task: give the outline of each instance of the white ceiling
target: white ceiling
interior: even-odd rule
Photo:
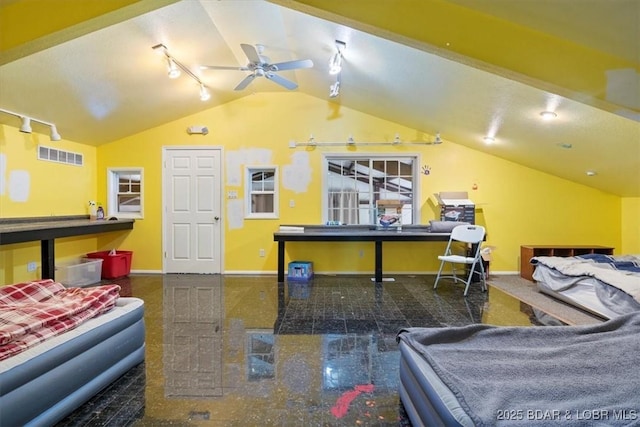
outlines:
[[[418,49],[262,0],[227,1],[184,0],[75,37],[69,36],[45,48],[33,50],[0,63],[0,107],[57,124],[60,134],[67,140],[93,145],[103,144],[259,91],[287,91],[272,82],[259,78],[241,93],[232,89],[245,77],[245,72],[200,70],[199,65],[245,65],[247,60],[239,44],[262,44],[272,62],[311,58],[315,65],[311,70],[283,71],[279,74],[300,84],[297,90],[326,101],[332,79],[328,74],[328,59],[335,50],[335,39],[347,42],[341,92],[338,104],[418,130],[416,135],[402,136],[406,140],[419,138],[421,132],[433,135],[439,131],[445,142],[454,142],[617,195],[640,197],[640,109],[621,109],[622,115],[594,107],[579,94],[572,99],[527,85],[511,73],[489,72],[486,67],[475,67],[472,60],[455,61],[425,47]],[[576,10],[574,1],[543,0],[501,1],[450,0],[457,4],[600,49],[616,49],[616,55],[640,58],[640,0],[618,0],[612,14],[609,0],[580,0],[582,6]],[[150,47],[163,42],[174,56],[197,74],[212,91],[212,99],[204,103],[198,99],[196,83],[187,77],[169,81],[161,59]],[[552,124],[539,121],[539,112],[552,105],[560,116]],[[496,142],[488,147],[482,141],[482,136],[497,128]],[[0,114],[0,122],[19,126],[15,118]],[[591,31],[595,16],[606,30]],[[597,176],[587,177],[586,170],[597,170]],[[572,144],[572,149],[561,148],[562,144]],[[636,84],[635,89],[640,100],[640,87]]]

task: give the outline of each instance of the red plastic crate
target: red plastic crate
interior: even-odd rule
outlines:
[[[115,279],[128,276],[130,274],[133,251],[123,251],[117,250],[115,255],[109,255],[110,251],[101,251],[87,254],[87,258],[98,258],[103,259],[101,277],[103,279]]]

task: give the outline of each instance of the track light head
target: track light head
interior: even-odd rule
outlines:
[[[337,80],[334,84],[330,85],[330,89],[329,94],[330,98],[334,98],[338,96],[339,96],[340,86],[340,82],[338,81]]]
[[[181,72],[174,60],[168,57],[167,59],[168,67],[168,74],[169,78],[173,79],[178,78],[181,74]]]
[[[32,133],[31,123],[30,125],[31,120],[29,117],[23,116],[20,118],[22,119],[22,123],[20,128],[20,132],[27,133]]]
[[[53,123],[51,126],[50,135],[50,140],[53,141],[59,141],[61,140],[61,136],[58,132],[56,127]]]
[[[335,52],[337,53],[334,53],[330,60],[329,65],[329,72],[331,75],[335,75],[339,73],[341,71],[342,67],[342,58],[340,52]]]
[[[346,43],[339,40],[335,41],[336,48],[336,52],[332,56],[329,62],[329,72],[331,75],[335,75],[341,72],[342,66],[342,52],[346,47]]]
[[[201,101],[206,101],[210,99],[211,95],[210,93],[204,84],[200,84],[200,97]]]

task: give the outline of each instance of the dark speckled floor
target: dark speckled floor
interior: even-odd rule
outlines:
[[[464,299],[462,285],[442,284],[437,291],[432,290],[433,276],[399,277],[376,285],[367,276],[318,276],[311,281],[277,284],[274,276],[135,275],[116,282],[122,285],[122,295],[142,298],[145,302],[146,360],[57,425],[64,426],[410,426],[397,393],[399,356],[394,336],[400,328],[452,326],[479,323],[514,325],[540,324],[539,312],[492,286],[486,294],[476,285]]]

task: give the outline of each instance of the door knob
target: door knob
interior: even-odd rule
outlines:
[[[214,217],[215,221],[218,221],[220,218],[217,216]]]

